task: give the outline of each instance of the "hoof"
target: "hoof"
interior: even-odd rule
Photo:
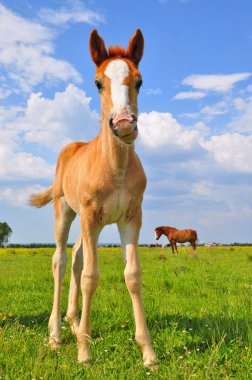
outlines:
[[[154,363],[144,367],[147,368],[152,372],[158,371],[160,369],[160,365],[156,362],[154,362]]]
[[[64,321],[69,323],[71,330],[73,334],[73,335],[77,335],[78,327],[79,329],[79,320],[77,318],[75,319],[68,318],[66,314]]]
[[[61,343],[61,341],[55,337],[51,336],[50,335],[49,342],[49,347],[52,349],[56,349],[60,347]]]
[[[82,364],[87,364],[91,362],[91,355],[89,354],[80,354],[79,352],[78,357],[78,362]]]
[[[160,367],[158,363],[158,360],[155,353],[154,354],[154,350],[152,353],[151,351],[148,355],[144,356],[143,357],[144,366],[150,369],[151,371],[158,370]]]
[[[91,360],[90,347],[91,339],[90,335],[86,334],[80,334],[80,331],[79,331],[77,336],[78,346],[78,362],[85,364],[90,362]]]

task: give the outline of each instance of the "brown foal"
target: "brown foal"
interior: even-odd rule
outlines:
[[[144,40],[141,31],[137,29],[126,50],[120,47],[111,47],[107,50],[102,39],[95,29],[90,35],[90,52],[96,67],[95,83],[100,94],[102,127],[99,135],[88,143],[80,142],[72,143],[63,148],[58,156],[55,179],[52,185],[45,191],[31,196],[30,201],[31,206],[41,207],[53,200],[55,215],[55,231],[56,249],[52,261],[52,268],[54,279],[54,297],[52,311],[49,322],[50,338],[50,347],[57,347],[60,343],[60,327],[61,323],[60,306],[60,296],[63,276],[65,272],[67,257],[66,249],[70,226],[76,214],[80,214],[81,233],[73,249],[71,277],[68,307],[66,318],[77,337],[78,345],[78,361],[87,363],[90,359],[90,314],[92,298],[98,285],[100,275],[98,266],[97,247],[99,234],[106,224],[117,223],[126,264],[124,274],[127,287],[131,296],[136,327],[135,338],[142,352],[144,365],[149,367],[156,358],[150,340],[143,309],[142,298],[141,271],[138,255],[138,241],[142,218],[141,206],[146,183],[146,177],[140,161],[135,152],[134,143],[138,133],[137,126],[137,117],[138,113],[137,98],[142,81],[138,66],[143,54]],[[78,297],[80,287],[83,298],[81,320],[78,316]]]

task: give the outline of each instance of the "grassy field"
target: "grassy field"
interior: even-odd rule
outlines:
[[[92,363],[84,366],[76,362],[77,350],[75,337],[71,335],[69,326],[63,321],[62,328],[62,337],[63,343],[60,349],[53,351],[48,348],[47,325],[52,303],[53,283],[51,272],[51,257],[54,249],[0,249],[0,379],[134,379],[252,379],[252,247],[223,247],[207,248],[199,247],[195,256],[189,248],[184,247],[179,249],[179,256],[175,257],[166,248],[167,259],[162,259],[158,256],[164,252],[162,248],[140,248],[140,256],[143,273],[143,289],[145,310],[152,341],[160,361],[160,367],[156,372],[151,372],[142,366],[141,356],[134,340],[134,325],[130,298],[124,283],[123,272],[124,266],[119,248],[99,248],[99,255],[101,282],[94,299],[92,311]],[[62,316],[66,311],[70,264],[70,257],[63,287]]]

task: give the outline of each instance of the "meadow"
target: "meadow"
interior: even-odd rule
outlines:
[[[134,325],[130,298],[124,282],[123,271],[124,267],[120,248],[99,248],[99,259],[101,275],[101,281],[94,298],[92,310],[92,362],[84,366],[77,362],[77,353],[76,340],[66,322],[62,322],[62,346],[56,350],[49,350],[47,325],[51,310],[53,293],[53,281],[51,271],[52,248],[11,248],[0,249],[0,379],[114,379],[252,379],[252,247],[199,247],[194,255],[190,248],[184,247],[179,248],[179,256],[172,256],[170,249],[140,247],[139,251],[143,275],[143,292],[145,311],[151,338],[159,359],[160,368],[153,372],[143,367],[140,352],[134,340]],[[62,305],[62,316],[66,313],[71,254],[69,249],[69,261],[63,286]]]

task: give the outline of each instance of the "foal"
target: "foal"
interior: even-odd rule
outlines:
[[[77,337],[78,345],[78,361],[87,363],[90,359],[90,314],[92,298],[98,285],[100,275],[97,257],[97,246],[99,234],[106,224],[117,223],[126,265],[124,273],[126,284],[132,299],[136,329],[135,338],[142,352],[144,365],[149,367],[156,358],[151,344],[145,319],[142,300],[141,272],[137,248],[142,219],[141,205],[146,184],[146,177],[140,161],[134,150],[134,141],[138,135],[137,122],[138,109],[137,98],[142,81],[138,66],[143,54],[144,42],[142,33],[138,28],[130,41],[127,50],[117,46],[106,49],[102,39],[94,29],[90,37],[90,54],[96,66],[95,83],[100,94],[102,127],[98,136],[88,143],[80,142],[72,143],[63,148],[58,158],[54,183],[46,190],[30,197],[31,206],[41,207],[53,200],[55,216],[55,231],[56,249],[52,261],[52,268],[54,279],[54,297],[52,311],[49,322],[50,338],[49,342],[51,347],[57,347],[60,343],[60,327],[61,323],[60,306],[60,296],[63,276],[65,272],[67,257],[66,249],[70,226],[76,214],[80,214],[81,233],[73,249],[71,277],[68,307],[66,318]],[[81,320],[78,317],[78,294],[80,286],[83,298]]]

